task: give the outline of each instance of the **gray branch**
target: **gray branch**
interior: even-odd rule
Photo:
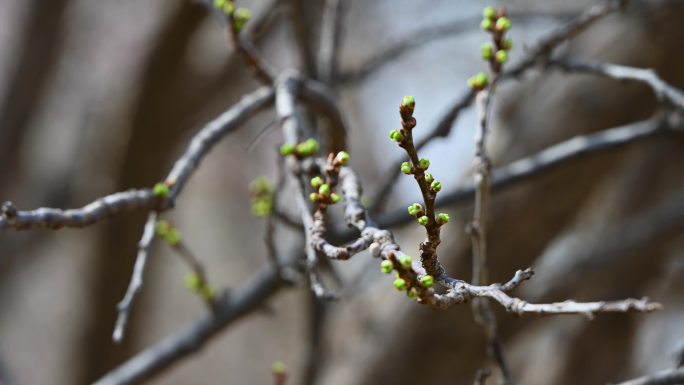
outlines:
[[[668,369],[649,375],[641,377],[617,384],[618,385],[679,385],[684,384],[684,367],[680,367],[678,368]]]

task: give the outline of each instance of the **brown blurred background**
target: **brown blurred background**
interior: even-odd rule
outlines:
[[[221,25],[200,3],[177,0],[99,2],[80,0],[1,0],[0,5],[0,201],[11,200],[20,210],[42,206],[77,207],[114,191],[153,185],[165,175],[196,129],[258,85],[227,45]],[[673,366],[673,353],[684,344],[684,177],[684,137],[668,134],[573,162],[519,186],[494,195],[490,247],[492,280],[506,281],[516,269],[532,265],[538,274],[517,292],[529,301],[590,300],[648,296],[665,304],[663,311],[647,315],[603,315],[590,322],[580,317],[515,318],[496,309],[506,352],[518,384],[604,384]],[[202,303],[184,288],[185,265],[162,244],[153,249],[140,302],[136,303],[127,339],[121,346],[110,342],[117,307],[130,277],[145,214],[125,214],[83,230],[0,232],[0,384],[87,384],[137,352],[184,326],[205,311]],[[463,29],[431,38],[356,82],[335,85],[349,128],[351,158],[370,196],[398,152],[385,137],[398,123],[397,105],[405,93],[416,96],[418,128],[427,130],[465,89],[465,78],[486,68],[479,58],[479,44],[486,39],[476,23],[485,2],[383,0],[345,1],[339,65],[340,74],[356,69],[384,48],[434,26],[463,24]],[[346,283],[341,301],[327,305],[323,345],[317,363],[319,384],[468,384],[485,361],[484,338],[467,305],[439,311],[416,305],[395,292],[365,254],[337,265]],[[221,286],[236,287],[267,261],[262,235],[264,222],[250,215],[248,182],[261,174],[274,178],[280,133],[274,128],[252,146],[251,141],[276,118],[267,111],[218,145],[192,179],[171,215],[194,252],[206,263],[211,280]],[[558,72],[537,72],[521,81],[503,85],[497,94],[492,148],[495,165],[505,164],[573,136],[649,118],[658,105],[647,87]],[[269,384],[271,362],[283,360],[291,370],[290,384],[302,383],[309,341],[311,299],[304,289],[283,291],[263,310],[232,326],[201,352],[154,379],[155,384]],[[684,89],[684,4],[676,1],[635,0],[625,13],[606,18],[560,49],[565,54],[654,69],[668,82]],[[296,31],[303,31],[313,46],[317,46],[323,0],[239,1],[253,10],[256,44],[277,70],[304,66],[295,42]],[[536,38],[586,8],[592,1],[518,0],[505,3],[512,13],[539,17],[513,18],[514,62]],[[465,180],[472,164],[474,121],[472,110],[462,113],[449,137],[430,144],[425,150],[447,191]],[[452,275],[468,278],[470,248],[463,230],[471,207],[459,206],[446,209],[457,219],[447,230],[441,255]],[[387,207],[395,208],[418,193],[411,181],[401,178]],[[406,252],[415,254],[420,236],[414,225],[394,229]],[[286,232],[278,238],[281,246],[293,243]]]

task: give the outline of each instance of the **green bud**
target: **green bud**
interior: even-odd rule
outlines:
[[[272,208],[273,203],[272,198],[268,197],[266,198],[256,199],[251,202],[251,211],[254,216],[263,218],[267,217],[271,214]]]
[[[298,144],[295,149],[298,154],[305,157],[313,155],[317,152],[319,148],[319,144],[316,139],[310,138],[303,142]]]
[[[423,212],[423,208],[419,203],[415,203],[409,206],[408,207],[408,211],[411,216],[415,217],[417,216]]]
[[[445,213],[439,213],[436,219],[438,224],[440,224],[440,225],[448,223],[450,219],[449,215]]]
[[[179,244],[181,240],[181,236],[179,231],[175,228],[171,227],[164,237],[166,241],[169,245],[173,247],[178,245]]]
[[[161,183],[156,183],[153,188],[153,192],[155,196],[162,198],[166,198],[168,196],[170,191],[169,186],[164,183],[159,182]]]
[[[392,262],[388,260],[383,260],[381,263],[381,271],[386,274],[390,274],[393,270],[394,268]]]
[[[312,178],[310,182],[311,186],[315,189],[318,189],[324,182],[322,178],[318,176],[317,176],[313,178]]]
[[[429,167],[430,163],[429,159],[425,158],[423,158],[419,160],[419,167],[424,170],[427,170]]]
[[[495,8],[491,6],[488,6],[483,9],[483,18],[488,19],[495,19],[496,17],[496,10]]]
[[[413,258],[407,255],[402,255],[399,259],[399,261],[403,268],[408,269],[411,267],[412,259]]]
[[[271,369],[272,373],[276,375],[281,375],[285,374],[286,370],[286,367],[284,363],[278,361],[278,362],[273,363]]]
[[[511,38],[508,38],[503,41],[502,48],[506,50],[511,50],[513,47],[513,42]]]
[[[215,297],[215,290],[211,287],[207,285],[206,285],[202,287],[201,288],[199,292],[201,296],[205,299],[210,301],[214,299]]]
[[[495,27],[497,31],[499,31],[504,32],[509,30],[512,26],[511,20],[504,16],[497,19]]]
[[[405,96],[402,101],[402,106],[405,107],[410,108],[408,109],[413,110],[415,107],[415,100],[413,96]]]
[[[407,285],[405,280],[401,278],[396,278],[393,283],[393,286],[398,290],[403,291],[407,289]]]
[[[434,178],[432,174],[428,172],[425,172],[424,174],[426,182],[430,184],[431,183],[434,181]]]
[[[397,130],[392,130],[389,134],[389,138],[398,143],[402,142],[403,140],[403,135]]]
[[[226,2],[226,0],[215,0],[214,2],[214,6],[219,9],[222,9]]]
[[[483,30],[487,31],[491,31],[493,27],[494,24],[492,20],[487,18],[485,19],[483,19],[480,25]]]
[[[499,50],[498,52],[497,50],[495,57],[497,62],[501,64],[505,63],[507,61],[508,57],[507,51],[505,50]]]
[[[404,174],[409,175],[412,173],[412,168],[409,162],[403,162],[401,165],[401,170]]]
[[[491,43],[487,42],[481,45],[481,57],[485,60],[490,60],[492,57],[494,53],[494,47]]]
[[[420,284],[424,287],[429,288],[433,286],[434,282],[434,278],[430,275],[425,275],[419,279]]]
[[[168,233],[171,228],[171,226],[168,222],[164,220],[161,220],[156,223],[155,228],[155,233],[160,237],[165,238],[167,233]]]
[[[193,272],[186,274],[185,281],[185,285],[187,289],[193,292],[196,292],[201,288],[202,284],[199,275]]]
[[[421,225],[426,226],[428,224],[429,220],[427,216],[422,216],[418,218],[418,223]]]
[[[330,199],[333,204],[338,203],[341,199],[340,195],[336,193],[331,193],[330,198]]]
[[[348,152],[344,151],[339,151],[336,156],[336,160],[342,165],[346,165],[348,162],[350,158],[350,156]]]
[[[310,193],[309,197],[310,201],[315,202],[318,200],[318,194],[314,192]]]
[[[318,192],[321,195],[329,195],[331,191],[330,190],[330,186],[327,184],[323,184],[319,187]]]
[[[295,150],[295,145],[288,143],[286,143],[281,146],[279,151],[282,156],[285,156],[294,154]]]
[[[242,30],[245,25],[251,18],[251,11],[246,8],[239,8],[235,10],[233,15],[235,26],[235,28],[238,32]]]
[[[407,295],[410,299],[414,299],[418,297],[418,290],[417,292],[416,288],[411,288],[408,292],[407,290]]]
[[[471,88],[476,89],[481,89],[487,86],[488,82],[489,82],[488,77],[485,73],[481,72],[473,76],[468,79],[468,84]]]
[[[436,180],[432,182],[430,186],[433,191],[438,192],[440,191],[442,187],[440,182]]]

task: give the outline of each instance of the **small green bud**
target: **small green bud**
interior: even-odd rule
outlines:
[[[445,213],[439,213],[436,219],[438,224],[440,224],[440,225],[448,223],[450,219],[449,215]]]
[[[409,162],[403,162],[401,165],[401,170],[404,174],[409,175],[412,173],[412,168]]]
[[[168,185],[160,182],[161,183],[156,183],[153,188],[153,192],[155,196],[162,198],[166,198],[169,194],[170,190]]]
[[[492,57],[494,53],[494,47],[491,43],[487,42],[481,45],[481,55],[484,60],[490,60]]]
[[[215,0],[214,2],[214,6],[219,9],[222,9],[226,2],[226,0]]]
[[[386,274],[390,274],[393,270],[394,268],[392,262],[388,260],[383,260],[381,263],[381,271]]]
[[[201,287],[199,291],[200,295],[205,299],[210,301],[214,299],[215,297],[215,290],[211,287],[207,285],[206,285],[202,287]]]
[[[485,19],[483,19],[480,25],[483,30],[487,31],[491,31],[493,27],[494,24],[492,20],[487,18]]]
[[[408,109],[413,110],[415,107],[415,100],[413,96],[404,96],[404,97],[402,101],[402,106],[405,107],[410,108]]]
[[[314,192],[310,193],[309,197],[310,201],[315,202],[318,200],[318,194]]]
[[[408,211],[411,216],[416,217],[423,212],[423,208],[419,203],[415,203],[409,206],[408,207]]]
[[[399,260],[399,261],[403,268],[408,269],[411,267],[412,259],[413,258],[407,255],[402,255]]]
[[[511,50],[513,47],[513,40],[510,38],[508,38],[503,41],[502,48],[506,50]]]
[[[430,275],[425,275],[420,278],[419,281],[422,286],[428,288],[432,287],[434,283],[434,278]]]
[[[330,198],[331,202],[334,204],[338,203],[341,199],[340,195],[336,193],[331,193]]]
[[[427,216],[422,216],[418,218],[418,222],[419,224],[424,226],[428,224],[429,220]]]
[[[305,157],[313,155],[317,152],[319,148],[319,144],[316,139],[310,138],[305,141],[300,143],[296,146],[295,151],[300,155]]]
[[[402,134],[397,130],[391,130],[389,134],[389,138],[398,143],[402,142],[403,140],[404,139]]]
[[[161,220],[156,223],[155,228],[155,233],[160,237],[165,237],[171,227],[169,223],[165,220]]]
[[[286,370],[286,367],[284,363],[278,361],[273,363],[271,369],[272,373],[276,375],[281,375],[285,374]]]
[[[497,50],[495,57],[497,62],[501,64],[505,63],[507,61],[508,57],[507,51],[505,50],[499,50],[498,52]]]
[[[424,170],[427,170],[429,167],[430,163],[429,159],[425,158],[423,158],[419,160],[419,167]]]
[[[434,181],[434,178],[432,174],[428,172],[425,172],[424,174],[426,182],[430,184],[431,183]]]
[[[185,285],[187,289],[193,292],[196,292],[201,288],[202,284],[199,275],[193,272],[186,274],[185,281]]]
[[[468,84],[471,88],[476,89],[481,89],[487,86],[487,85],[489,81],[488,77],[485,73],[481,72],[473,76],[468,79]]]
[[[322,178],[318,176],[317,176],[313,178],[312,178],[310,182],[311,186],[315,189],[318,189],[324,182]]]
[[[411,288],[408,292],[407,290],[407,295],[410,299],[414,299],[418,297],[418,290],[417,292],[416,288]]]
[[[178,245],[179,244],[181,240],[181,236],[179,231],[175,228],[171,227],[164,237],[166,241],[169,245],[173,247]]]
[[[330,190],[330,186],[327,184],[323,184],[319,187],[318,192],[321,195],[329,195],[331,191]]]
[[[504,16],[497,19],[495,27],[497,31],[499,31],[504,32],[509,30],[512,26],[511,20]]]
[[[436,180],[432,182],[430,186],[433,191],[438,192],[440,191],[442,187],[440,182]]]
[[[245,8],[239,8],[235,10],[233,18],[234,18],[235,28],[238,32],[241,31],[246,24],[251,18],[251,12],[249,9]]]
[[[289,143],[285,143],[280,147],[279,151],[282,156],[285,156],[294,154],[295,150],[295,145]]]
[[[483,9],[483,18],[488,19],[495,19],[496,17],[496,10],[495,8],[491,6],[488,6]]]
[[[344,151],[339,151],[336,156],[336,160],[342,165],[346,165],[348,162],[350,158],[350,156],[348,152]]]
[[[405,280],[401,278],[396,278],[393,283],[393,286],[398,290],[403,291],[407,289],[407,285]]]

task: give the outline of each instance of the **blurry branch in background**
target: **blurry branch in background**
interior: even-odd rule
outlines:
[[[667,369],[654,374],[648,375],[627,381],[617,384],[618,385],[678,385],[684,383],[684,367],[677,367],[679,368]]]
[[[486,383],[487,379],[491,376],[491,372],[489,369],[485,368],[486,369],[479,369],[476,374],[475,379],[474,385],[486,385]]]
[[[317,61],[318,67],[318,79],[327,84],[334,83],[337,72],[337,57],[342,33],[343,23],[343,16],[345,5],[345,0],[326,0],[324,7],[321,24],[320,38]]]

